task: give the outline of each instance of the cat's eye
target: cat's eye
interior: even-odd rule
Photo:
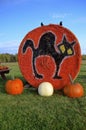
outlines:
[[[73,53],[72,49],[71,48],[67,50],[67,54],[70,55],[74,54]]]
[[[60,50],[63,54],[65,51],[65,46],[63,45],[60,46]]]

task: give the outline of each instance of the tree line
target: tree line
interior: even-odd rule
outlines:
[[[86,60],[86,55],[82,55],[82,60]]]
[[[18,54],[10,54],[6,53],[4,54],[0,54],[0,62],[17,62],[18,60]],[[86,60],[86,55],[82,55],[82,60]]]
[[[6,53],[4,54],[0,54],[0,62],[17,62],[18,61],[17,54],[10,54]]]

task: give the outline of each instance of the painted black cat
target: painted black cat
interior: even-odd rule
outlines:
[[[54,59],[56,66],[56,70],[53,78],[58,79],[59,79],[62,77],[58,75],[59,70],[60,66],[61,63],[64,58],[70,56],[74,55],[74,49],[73,47],[75,43],[75,41],[74,41],[71,43],[68,42],[66,36],[64,35],[62,39],[61,43],[60,43],[57,45],[56,45],[59,51],[59,52],[56,51],[55,46],[56,42],[55,44],[56,40],[55,42],[55,35],[51,32],[46,32],[46,33],[42,35],[39,41],[38,48],[35,48],[34,46],[34,42],[30,39],[26,40],[26,41],[23,46],[22,50],[23,54],[27,51],[28,48],[31,48],[33,53],[32,62],[33,71],[36,78],[42,78],[43,76],[39,74],[38,73],[35,66],[35,61],[37,57],[42,55],[45,56],[43,55],[48,55],[52,57]]]

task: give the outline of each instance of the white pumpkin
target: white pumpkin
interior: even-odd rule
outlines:
[[[48,82],[43,82],[39,85],[38,90],[39,95],[44,96],[49,96],[53,95],[54,90],[52,84]]]

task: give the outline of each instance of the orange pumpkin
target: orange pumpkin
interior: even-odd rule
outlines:
[[[0,65],[0,70],[4,70],[9,68],[6,66]]]
[[[84,95],[84,91],[82,85],[80,83],[76,83],[74,84],[71,76],[69,74],[70,78],[71,84],[65,86],[63,90],[65,95],[67,95],[69,97],[75,98],[82,97]]]
[[[80,85],[82,84],[77,83],[75,84],[71,84],[65,87],[64,88],[64,94],[68,96],[69,97],[75,98],[80,97],[82,97],[84,95],[84,91],[82,86]]]
[[[23,91],[24,87],[23,86],[23,82],[19,79],[17,78],[13,80],[8,80],[5,85],[5,89],[8,94],[17,95],[17,94],[21,94]]]

